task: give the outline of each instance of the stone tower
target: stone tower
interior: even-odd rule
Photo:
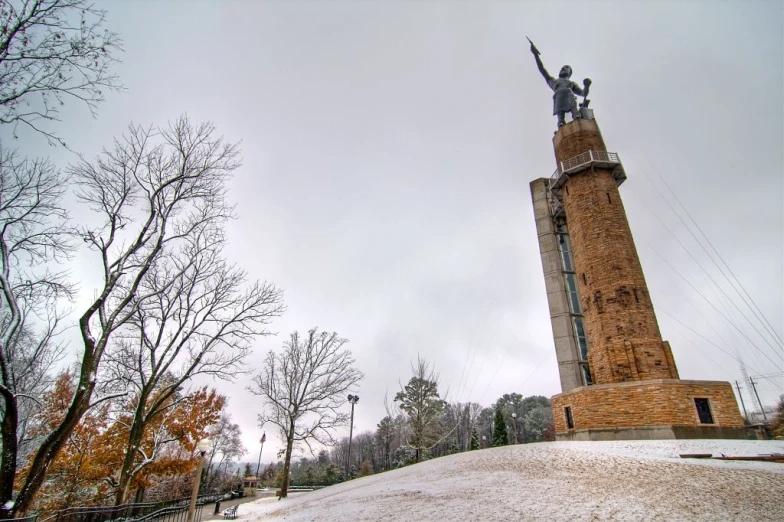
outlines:
[[[627,177],[618,155],[607,151],[596,120],[582,117],[558,128],[553,140],[557,168],[553,176],[530,183],[562,389],[562,393],[552,398],[556,435],[559,440],[649,439],[668,438],[747,438],[731,385],[727,382],[681,380],[668,342],[662,339],[652,303],[618,188]]]

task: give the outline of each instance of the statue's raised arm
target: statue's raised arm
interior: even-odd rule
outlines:
[[[568,65],[564,65],[559,72],[559,78],[554,78],[548,73],[543,64],[540,57],[540,52],[529,38],[526,37],[531,44],[530,49],[535,59],[538,68],[550,88],[554,91],[553,100],[553,114],[558,116],[558,127],[565,125],[565,113],[570,112],[573,120],[582,117],[578,109],[575,95],[587,96],[592,80],[585,78],[582,88],[570,79],[572,74],[572,68]],[[584,106],[587,107],[587,100],[584,100]]]
[[[549,86],[552,88],[552,83],[554,82],[554,78],[550,75],[544,66],[541,60],[540,55],[541,54],[534,44],[530,39],[531,38],[526,37],[530,44],[530,49],[535,59],[538,68],[543,77]]]

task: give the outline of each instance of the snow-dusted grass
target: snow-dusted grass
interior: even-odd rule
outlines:
[[[784,464],[759,462],[680,459],[679,453],[705,453],[733,455],[784,453],[784,441],[683,440],[675,441],[569,442],[521,445],[467,452],[352,481],[309,493],[298,493],[280,501],[270,498],[242,505],[238,511],[238,520],[336,521],[379,520],[421,521],[555,520],[784,520]]]

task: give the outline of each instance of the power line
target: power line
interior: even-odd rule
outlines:
[[[740,328],[731,321],[712,303],[684,276],[653,248],[646,243],[646,246],[649,248],[666,264],[678,275],[701,297],[729,324],[737,329],[740,334],[755,348],[770,361],[773,366],[778,369],[779,368],[778,364],[774,361],[749,338]]]
[[[737,278],[734,273],[718,251],[691,214],[688,209],[680,200],[668,183],[658,172],[654,165],[652,164],[643,155],[643,159],[650,165],[654,172],[681,207],[683,211],[706,242],[733,278],[728,277],[722,268],[708,251],[689,226],[661,192],[653,183],[649,183],[656,189],[673,212],[678,218],[692,237],[711,260],[725,278],[769,334],[784,348],[784,343],[758,306]],[[734,284],[737,283],[738,287]],[[742,291],[738,290],[739,287]]]
[[[706,341],[711,344],[730,357],[738,362],[742,364],[742,360],[737,356],[734,355],[698,332],[692,328],[675,317],[671,315],[664,310],[660,309],[663,313],[679,324],[688,329]],[[752,370],[757,371],[753,367]]]

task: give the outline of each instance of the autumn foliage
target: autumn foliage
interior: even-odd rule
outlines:
[[[109,403],[93,408],[86,414],[70,436],[67,444],[50,467],[47,479],[36,498],[35,509],[48,513],[56,510],[75,505],[92,505],[100,502],[111,490],[105,479],[108,475],[103,459],[104,452],[103,437],[108,424]],[[66,371],[58,376],[53,389],[44,394],[40,410],[34,417],[34,426],[29,433],[32,438],[43,437],[61,422],[74,395],[74,375]],[[29,463],[18,472],[17,481],[22,483],[29,469]]]
[[[117,480],[116,474],[122,462],[127,444],[131,417],[138,399],[127,398],[119,402],[105,402],[90,409],[72,433],[66,445],[50,467],[47,478],[35,499],[33,510],[49,514],[65,507],[111,504],[116,494]],[[146,490],[166,481],[179,478],[192,472],[197,461],[193,457],[196,444],[219,418],[227,400],[213,388],[203,387],[188,395],[178,395],[169,399],[165,408],[153,418],[145,431],[143,441],[135,461],[133,488],[138,501]],[[40,410],[33,419],[35,426],[30,432],[31,437],[42,437],[61,421],[73,397],[75,380],[72,373],[64,372],[57,377],[54,387],[44,395]],[[18,482],[23,481],[29,468],[29,462],[19,471]]]

